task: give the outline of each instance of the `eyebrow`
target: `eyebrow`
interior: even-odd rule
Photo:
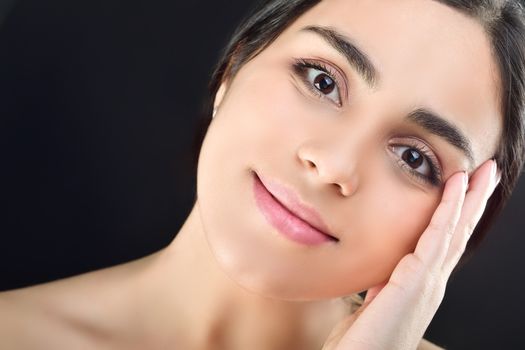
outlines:
[[[376,86],[379,80],[378,72],[369,57],[359,48],[350,39],[333,28],[320,26],[311,25],[300,29],[303,31],[315,33],[322,37],[327,43],[344,56],[349,63],[361,76],[368,86],[372,88]],[[460,129],[435,112],[426,108],[419,108],[409,113],[405,121],[415,124],[429,132],[443,139],[463,153],[469,161],[471,169],[474,167],[474,157],[470,141]]]
[[[328,27],[315,26],[311,25],[301,29],[301,31],[312,32],[319,35],[330,45],[344,56],[352,67],[358,72],[370,88],[375,87],[378,82],[378,74],[373,64],[366,54],[360,49],[347,37],[333,29]]]
[[[468,158],[470,168],[473,169],[474,165],[474,157],[471,144],[469,140],[460,129],[436,113],[426,108],[418,108],[407,115],[406,120],[411,123],[415,124],[426,130],[428,132],[446,140],[450,144],[461,151]]]

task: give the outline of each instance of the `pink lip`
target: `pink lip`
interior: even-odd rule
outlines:
[[[255,199],[258,206],[267,220],[277,229],[287,237],[297,242],[308,245],[316,245],[331,241],[338,241],[338,239],[331,235],[322,220],[319,214],[313,209],[309,208],[302,204],[295,193],[278,183],[262,178],[254,172],[254,183],[253,187]]]

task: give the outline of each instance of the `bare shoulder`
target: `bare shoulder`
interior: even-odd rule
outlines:
[[[57,348],[61,345],[66,344],[76,347],[86,347],[86,339],[82,339],[81,333],[76,333],[67,321],[66,315],[60,308],[54,307],[56,303],[54,298],[50,297],[49,286],[41,285],[0,293],[0,348],[12,349]]]
[[[119,307],[119,300],[124,303],[121,292],[131,271],[136,264],[128,263],[34,286],[7,291],[0,293],[0,349],[69,348],[104,348],[100,340],[113,322],[107,315],[113,315],[110,309]]]
[[[77,348],[86,347],[88,338],[83,338],[81,332],[75,333],[73,330],[60,316],[58,312],[47,306],[45,302],[39,302],[37,297],[27,299],[26,295],[30,294],[29,290],[23,297],[14,292],[4,293],[0,295],[0,348],[5,349],[60,348],[63,344],[67,344]]]

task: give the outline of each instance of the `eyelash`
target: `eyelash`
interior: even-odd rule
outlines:
[[[398,157],[398,163],[404,171],[416,180],[432,186],[439,187],[441,184],[441,173],[438,159],[434,155],[433,153],[413,140],[403,143],[395,143],[390,145],[390,147],[400,146],[415,150],[422,155],[429,165],[431,175],[427,176],[416,171],[408,165],[405,161]],[[335,83],[340,95],[339,96],[341,99],[342,86],[335,70],[322,62],[303,59],[296,59],[293,64],[293,70],[298,75],[309,90],[322,100],[328,98],[323,94],[308,81],[306,73],[307,69],[312,68],[323,72],[329,76]],[[342,107],[342,101],[337,106]]]
[[[310,83],[307,78],[306,74],[306,70],[310,68],[318,70],[323,72],[329,76],[334,82],[337,88],[339,93],[340,101],[337,105],[342,108],[342,89],[342,85],[338,77],[338,73],[332,68],[322,62],[318,61],[313,61],[305,59],[296,59],[293,65],[293,70],[302,80],[310,91],[314,93],[318,97],[322,99],[327,99],[326,95],[323,94]],[[332,104],[334,102],[331,100]]]
[[[441,177],[440,162],[432,152],[428,150],[427,146],[422,146],[414,140],[409,140],[402,143],[392,143],[389,147],[406,147],[409,149],[413,149],[422,155],[427,162],[430,170],[430,175],[428,176],[422,174],[416,171],[412,168],[402,159],[398,157],[398,162],[402,169],[405,171],[416,180],[422,181],[426,184],[437,187],[441,187]]]

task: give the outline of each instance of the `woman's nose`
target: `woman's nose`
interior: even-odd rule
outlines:
[[[354,194],[358,187],[357,163],[357,159],[348,159],[348,155],[346,156],[342,154],[344,152],[334,152],[330,149],[311,145],[303,145],[297,152],[298,157],[303,166],[310,175],[316,179],[313,180],[334,187],[345,197]]]

